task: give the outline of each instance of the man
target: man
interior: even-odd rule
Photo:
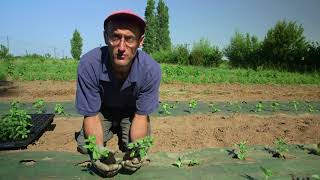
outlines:
[[[121,165],[116,163],[113,154],[109,153],[110,163],[105,164],[98,160],[93,162],[93,166],[102,174],[108,176],[115,176],[121,167],[130,171],[135,171],[141,167],[142,161],[139,157],[129,158],[127,145],[150,134],[150,124],[149,115],[158,108],[159,88],[161,77],[160,65],[144,52],[137,49],[143,45],[146,22],[132,11],[126,10],[114,12],[104,20],[104,38],[107,45],[103,47],[94,49],[82,56],[78,68],[78,73],[76,97],[76,107],[79,113],[84,116],[83,125],[77,138],[78,150],[83,153],[88,153],[84,146],[84,139],[90,136],[95,136],[98,148],[105,149],[106,142],[111,139],[115,132],[119,140],[118,144],[121,151],[126,152]]]

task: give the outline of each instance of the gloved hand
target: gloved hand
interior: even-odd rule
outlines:
[[[109,150],[108,157],[106,158],[101,158],[97,160],[94,160],[90,154],[90,156],[92,163],[93,167],[102,175],[108,177],[112,177],[116,175],[121,168],[121,165],[116,163],[116,160],[112,151]],[[99,149],[103,151],[106,148],[100,146]]]
[[[121,163],[122,167],[127,170],[133,172],[139,169],[144,163],[144,159],[142,159],[139,157],[130,157],[130,152],[127,152],[124,157],[122,162]]]

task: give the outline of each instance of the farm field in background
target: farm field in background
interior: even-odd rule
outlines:
[[[226,66],[219,68],[208,68],[162,64],[163,78],[160,89],[160,106],[156,114],[152,114],[152,134],[154,138],[154,145],[150,150],[151,164],[132,176],[120,174],[119,178],[143,177],[148,176],[147,170],[158,173],[167,172],[167,177],[175,177],[182,179],[190,179],[198,177],[206,177],[210,179],[212,171],[219,177],[229,179],[239,178],[248,179],[259,179],[265,177],[263,169],[267,172],[272,171],[275,178],[284,179],[292,177],[301,178],[313,178],[320,174],[317,169],[310,166],[319,166],[320,156],[310,153],[320,142],[320,95],[319,76],[317,72],[304,74],[265,70],[258,71],[242,69],[230,69]],[[47,130],[38,140],[23,150],[6,151],[2,152],[12,161],[16,158],[34,158],[45,167],[50,166],[50,162],[60,165],[62,155],[65,159],[72,158],[68,162],[78,163],[86,158],[76,152],[75,134],[82,126],[82,117],[76,116],[73,108],[76,86],[75,77],[77,61],[51,60],[38,60],[18,59],[8,64],[0,61],[1,72],[6,72],[6,80],[0,81],[0,108],[1,114],[8,109],[9,103],[15,100],[29,105],[29,111],[36,100],[42,99],[51,113],[55,104],[64,106],[64,114],[55,116],[51,130]],[[275,142],[278,138],[282,138],[288,146],[288,159],[273,158],[268,150],[277,148]],[[107,145],[112,149],[118,152],[116,135]],[[72,170],[65,167],[68,172],[79,173],[82,168],[73,166]],[[46,157],[52,158],[53,161],[41,161]],[[91,178],[85,172],[81,172],[81,176]],[[234,157],[248,157],[245,161]],[[194,176],[190,176],[184,172],[194,172]],[[38,177],[47,177],[52,172]],[[294,164],[301,162],[299,167]],[[225,171],[218,170],[225,167]],[[56,156],[51,155],[54,151]],[[192,161],[193,167],[189,165]],[[233,168],[233,171],[226,171]]]

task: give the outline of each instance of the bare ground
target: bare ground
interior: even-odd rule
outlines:
[[[271,145],[276,137],[284,137],[288,143],[295,144],[312,144],[320,142],[320,116],[307,114],[296,116],[292,116],[281,114],[277,114],[270,116],[261,116],[238,114],[234,114],[230,116],[207,114],[194,114],[194,115],[174,117],[152,117],[152,133],[155,139],[155,144],[151,151],[154,152],[162,151],[171,152],[178,152],[209,147],[229,147],[245,139],[251,145]],[[160,100],[175,100],[180,101],[194,99],[201,101],[229,101],[272,100],[303,100],[320,101],[320,86],[292,85],[249,85],[229,84],[217,85],[213,84],[205,85],[179,84],[162,84],[160,90]],[[34,81],[30,82],[0,82],[0,102],[15,100],[31,102],[38,98],[42,98],[46,101],[70,101],[74,100],[75,90],[75,82],[41,81]],[[46,131],[40,139],[32,145],[29,145],[26,151],[65,151],[76,152],[76,143],[74,139],[74,133],[80,129],[82,124],[82,118],[72,117],[57,117],[53,122],[56,126],[53,131]],[[117,139],[116,136],[107,145],[117,151]]]

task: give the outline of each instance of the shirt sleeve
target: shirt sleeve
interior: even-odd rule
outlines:
[[[97,114],[99,112],[101,104],[101,100],[99,90],[99,81],[97,77],[92,64],[86,62],[88,62],[85,58],[83,61],[79,63],[77,74],[77,80],[76,101],[76,107],[79,114],[86,116],[93,116]]]
[[[141,89],[137,97],[136,104],[136,113],[140,115],[148,115],[155,111],[158,108],[159,104],[159,90],[161,78],[161,70],[159,65],[158,64],[157,68],[152,69],[149,71],[144,84]]]

